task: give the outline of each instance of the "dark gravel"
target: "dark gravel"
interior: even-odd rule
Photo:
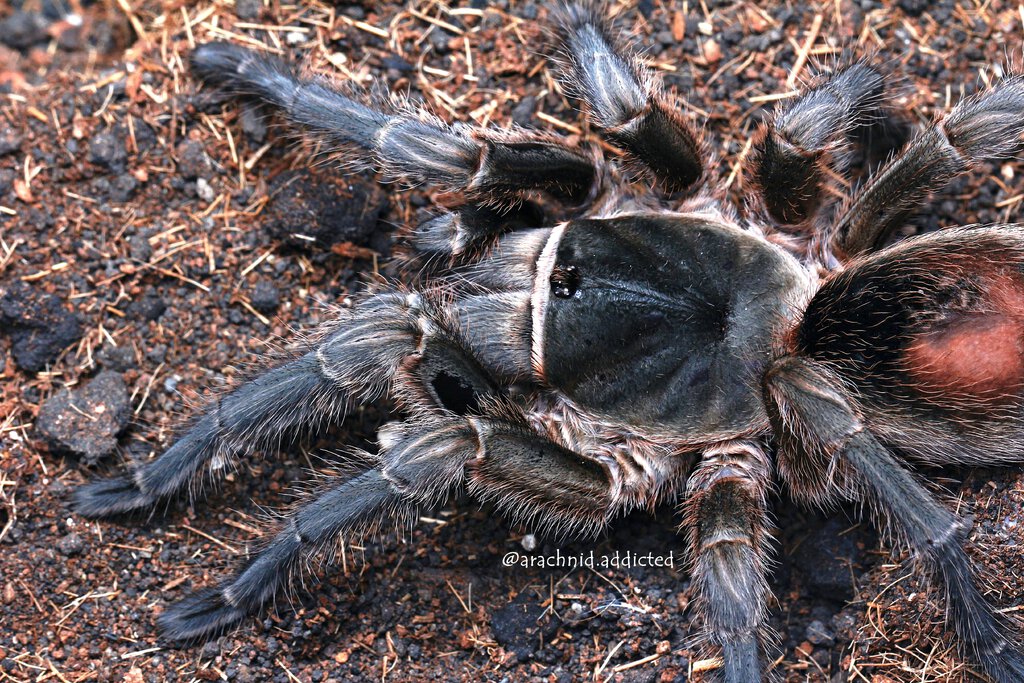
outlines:
[[[250,299],[253,306],[257,310],[263,313],[272,313],[277,309],[280,304],[280,290],[269,281],[259,281],[253,289]]]
[[[523,591],[506,606],[494,612],[490,620],[492,632],[497,643],[507,650],[515,654],[519,661],[528,661],[538,648],[543,646],[544,639],[552,637],[557,629],[557,623],[551,619],[544,619],[544,610],[533,591]]]
[[[0,327],[10,338],[12,355],[19,368],[28,372],[38,372],[54,362],[68,346],[79,340],[83,333],[83,326],[78,314],[67,309],[59,298],[37,286],[23,283],[10,283],[7,287],[0,287]]]
[[[384,237],[373,242],[388,251],[387,234],[382,232],[379,220],[389,204],[385,193],[377,186],[363,182],[356,182],[344,177],[313,176],[301,171],[280,174],[273,182],[269,193],[276,199],[267,209],[265,225],[272,237],[298,249],[318,249],[346,242],[366,244],[376,237]]]
[[[38,13],[34,12],[16,11],[0,21],[0,43],[19,50],[26,49],[47,39],[47,27],[50,23],[45,17]]]
[[[124,172],[127,156],[125,141],[125,131],[120,127],[114,127],[113,129],[104,131],[93,137],[89,144],[89,161],[116,173]]]
[[[23,138],[19,132],[13,128],[7,125],[0,125],[0,156],[9,154],[20,149],[23,142]]]
[[[207,177],[213,168],[202,141],[189,139],[181,143],[176,150],[177,171],[186,180],[195,180],[201,177]]]
[[[862,564],[864,548],[873,546],[874,537],[861,527],[853,527],[846,517],[832,517],[823,524],[804,535],[798,546],[792,551],[790,558],[793,564],[803,574],[805,587],[816,597],[838,603],[845,602],[854,598],[853,567]]]

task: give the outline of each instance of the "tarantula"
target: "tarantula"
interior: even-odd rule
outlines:
[[[701,139],[647,70],[616,43],[599,11],[574,4],[557,11],[566,89],[585,103],[594,126],[655,180],[641,190],[622,182],[619,165],[548,134],[448,124],[405,104],[371,106],[355,94],[302,75],[282,61],[228,43],[205,44],[192,53],[192,68],[204,82],[267,103],[327,145],[398,180],[437,185],[462,202],[411,230],[408,240],[420,284],[381,286],[324,326],[303,352],[220,398],[162,455],[120,478],[90,483],[74,492],[77,512],[95,518],[145,510],[293,428],[314,432],[354,403],[389,394],[408,417],[379,429],[379,448],[359,474],[338,477],[294,508],[271,541],[227,581],[165,609],[158,622],[174,640],[200,639],[234,624],[275,596],[303,563],[339,537],[438,504],[460,487],[520,521],[567,536],[594,535],[624,510],[679,499],[707,639],[722,651],[724,679],[731,683],[758,681],[766,674],[770,490],[775,475],[798,501],[816,505],[861,501],[877,524],[914,553],[945,591],[949,621],[963,650],[999,683],[1024,682],[1024,652],[981,594],[963,546],[970,524],[940,503],[914,471],[914,465],[986,465],[1024,462],[1024,226],[960,227],[888,244],[907,216],[932,192],[979,161],[1008,156],[1019,148],[1024,127],[1024,76],[1008,76],[918,133],[838,207],[827,201],[831,169],[893,120],[885,76],[868,61],[852,61],[782,108],[759,130],[750,160],[756,203],[745,219],[704,187],[715,188]],[[541,191],[574,210],[570,219],[543,226],[531,201]]]

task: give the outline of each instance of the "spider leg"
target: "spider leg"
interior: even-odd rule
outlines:
[[[174,444],[156,459],[136,468],[130,475],[89,483],[74,491],[74,508],[86,517],[105,517],[149,508],[200,478],[205,470],[212,475],[222,472],[230,458],[253,452],[277,439],[285,429],[298,428],[314,432],[325,422],[341,418],[351,397],[378,392],[396,373],[403,361],[417,350],[426,328],[436,331],[441,326],[431,321],[420,296],[388,291],[364,300],[334,329],[327,332],[315,347],[296,359],[269,370],[216,401]]]
[[[902,152],[878,172],[854,195],[836,223],[831,240],[834,252],[846,258],[881,248],[912,211],[918,209],[931,192],[940,189],[953,178],[968,171],[977,163],[1007,157],[1019,151],[1024,133],[1024,75],[1018,74],[1003,79],[985,92],[963,100],[948,114],[915,137]]]
[[[770,462],[760,446],[745,442],[735,442],[706,453],[688,482],[684,527],[689,530],[692,572],[705,622],[705,630],[710,640],[723,649],[725,683],[749,683],[762,681],[766,614],[769,531],[767,496],[771,478]]]
[[[268,371],[217,400],[160,457],[137,468],[129,475],[91,482],[75,489],[72,503],[76,512],[90,518],[114,516],[148,508],[192,482],[205,467],[214,473],[225,467],[224,455],[250,450],[269,441],[289,427],[317,422],[342,413],[348,394],[321,374],[316,354],[310,353]]]
[[[533,202],[524,202],[512,208],[495,208],[479,205],[469,204],[435,215],[418,225],[408,236],[408,242],[416,256],[429,262],[434,261],[443,268],[469,261],[502,234],[514,230],[537,228],[543,226],[545,221],[544,212]]]
[[[168,607],[158,620],[165,635],[173,640],[198,640],[218,633],[261,607],[289,583],[298,568],[318,556],[344,533],[358,533],[385,521],[411,520],[418,507],[439,504],[467,478],[470,490],[482,500],[494,499],[502,510],[547,523],[564,532],[596,532],[612,511],[611,480],[603,466],[575,455],[535,433],[507,406],[493,416],[464,417],[448,413],[435,413],[388,425],[381,430],[378,466],[355,477],[333,481],[322,492],[298,506],[267,546],[227,581]]]
[[[530,190],[541,190],[575,203],[583,203],[595,193],[599,178],[594,158],[549,135],[481,129],[461,124],[449,125],[423,111],[394,107],[393,114],[376,110],[330,86],[325,79],[299,77],[285,61],[228,43],[209,43],[198,47],[191,55],[192,66],[201,79],[237,95],[252,97],[281,111],[288,120],[315,135],[345,159],[357,163],[364,161],[389,176],[410,184],[429,183],[454,193],[464,193],[479,202],[505,205],[515,202]]]
[[[891,120],[884,113],[886,82],[881,72],[866,62],[856,62],[835,72],[821,84],[805,92],[788,106],[778,109],[769,122],[761,127],[755,138],[751,160],[752,176],[767,214],[780,225],[794,226],[806,223],[813,218],[824,199],[829,164],[837,160],[860,132]]]
[[[387,510],[397,508],[402,501],[400,494],[375,468],[336,486],[296,511],[268,545],[229,580],[217,587],[204,590],[166,608],[158,620],[161,631],[171,640],[180,641],[198,640],[217,634],[235,624],[275,595],[302,560],[304,550],[310,545],[318,546],[326,543],[342,530],[372,524]]]
[[[686,190],[695,186],[704,177],[705,155],[697,134],[679,113],[649,70],[642,66],[635,57],[625,55],[612,38],[606,20],[589,5],[575,4],[562,8],[559,13],[562,47],[566,57],[565,84],[569,93],[587,104],[590,118],[608,138],[646,166],[671,191]]]
[[[993,611],[976,584],[970,562],[962,546],[970,525],[942,505],[874,436],[861,421],[832,374],[814,361],[789,357],[778,361],[769,374],[766,389],[776,410],[776,432],[782,444],[779,454],[779,470],[798,496],[817,503],[829,502],[829,493],[861,497],[869,503],[877,521],[904,542],[942,581],[947,600],[947,617],[963,647],[997,683],[1019,683],[1024,680],[1024,654],[1008,637],[1006,628]]]

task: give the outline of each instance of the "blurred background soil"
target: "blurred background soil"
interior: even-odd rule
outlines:
[[[0,679],[14,681],[549,681],[710,681],[719,664],[694,645],[698,629],[672,508],[629,516],[596,543],[560,546],[561,553],[674,553],[676,567],[568,571],[502,566],[504,553],[523,550],[523,534],[469,499],[427,513],[407,535],[389,534],[352,546],[290,598],[222,638],[191,648],[171,648],[158,637],[153,621],[164,605],[222,577],[265,534],[265,509],[282,505],[316,461],[317,451],[298,446],[248,462],[218,491],[133,523],[91,523],[69,513],[68,494],[74,485],[165,449],[183,418],[252,369],[300,329],[309,329],[379,273],[387,274],[398,228],[422,220],[434,198],[429,191],[401,192],[364,175],[309,164],[309,154],[256,112],[198,90],[185,65],[194,44],[213,39],[265,45],[339,79],[381,83],[425,103],[444,118],[504,127],[512,122],[577,139],[594,138],[576,109],[557,89],[544,45],[545,2],[284,3],[277,1],[14,0],[0,7]],[[1007,1],[837,0],[784,3],[643,0],[611,3],[616,26],[645,50],[644,58],[683,99],[686,116],[703,127],[731,200],[744,203],[743,167],[753,131],[776,104],[792,97],[792,83],[839,59],[843,50],[877,54],[900,79],[897,102],[913,122],[926,122],[996,77],[1007,60],[1021,60],[1023,5]],[[796,508],[782,497],[775,502],[779,538],[771,619],[781,642],[775,669],[788,681],[975,681],[942,625],[943,602],[903,555],[890,552],[851,509],[823,516]],[[932,473],[961,513],[976,515],[969,552],[986,569],[990,598],[1009,614],[1024,609],[1021,472],[966,469]],[[1022,165],[993,163],[956,181],[907,228],[907,233],[960,223],[1016,220],[1024,192]],[[382,404],[359,409],[332,437],[336,443],[368,446],[389,408]],[[542,540],[533,555],[552,554],[557,546]]]

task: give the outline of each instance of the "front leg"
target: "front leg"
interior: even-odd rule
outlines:
[[[368,106],[356,92],[347,92],[324,79],[301,77],[293,66],[273,56],[233,44],[215,42],[198,46],[191,56],[192,69],[202,81],[235,95],[246,97],[277,109],[288,121],[320,141],[346,165],[372,167],[391,178],[412,186],[427,182],[447,192],[464,195],[477,202],[500,207],[513,205],[535,189],[574,204],[586,202],[593,194],[599,177],[599,161],[590,150],[578,150],[557,137],[538,132],[497,130],[460,124],[448,125],[428,112],[386,101],[378,103],[380,108]]]
[[[760,683],[764,673],[766,602],[769,592],[767,581],[769,530],[767,495],[770,485],[770,462],[759,445],[748,442],[730,442],[708,451],[688,482],[684,525],[689,533],[692,570],[707,639],[722,648],[725,683]]]
[[[579,455],[534,432],[515,407],[487,400],[471,415],[458,415],[446,410],[424,411],[406,421],[387,425],[379,433],[380,451],[375,455],[364,453],[355,460],[373,463],[373,467],[357,475],[328,478],[315,494],[303,496],[271,540],[231,577],[166,608],[160,618],[161,631],[172,641],[199,641],[222,632],[258,610],[294,582],[298,572],[330,554],[330,548],[341,537],[361,534],[389,524],[409,523],[420,508],[442,504],[452,492],[464,486],[480,501],[493,501],[499,511],[562,538],[594,536],[620,507],[613,467]]]

